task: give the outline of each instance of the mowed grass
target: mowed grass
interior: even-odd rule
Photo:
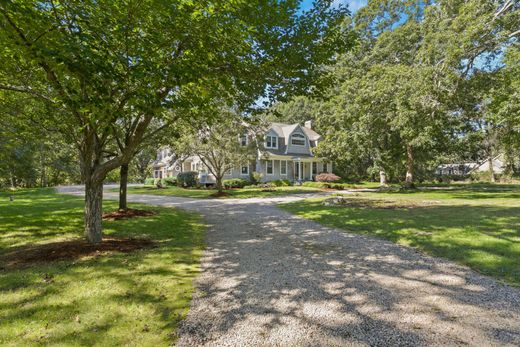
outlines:
[[[450,259],[469,266],[477,271],[516,286],[520,286],[520,191],[514,187],[496,187],[486,186],[481,189],[477,187],[465,188],[456,187],[449,190],[424,190],[404,192],[395,191],[375,193],[361,193],[344,196],[354,200],[354,206],[324,206],[321,202],[325,199],[312,199],[280,205],[284,209],[297,215],[314,220],[325,225],[342,229],[350,232],[366,234],[381,237],[403,245],[414,247],[429,254]],[[356,200],[365,204],[361,207],[355,207]],[[376,208],[384,205],[388,208]]]
[[[131,205],[136,208],[151,209],[158,212],[156,216],[136,218],[131,220],[103,222],[105,235],[128,237],[148,237],[156,241],[158,247],[127,254],[115,253],[94,258],[50,263],[23,269],[0,271],[0,346],[31,346],[41,345],[64,346],[166,346],[175,342],[177,325],[187,313],[193,290],[192,281],[199,271],[199,259],[202,253],[204,227],[199,216],[170,208]],[[83,237],[82,217],[83,203],[81,198],[55,194],[51,189],[39,190],[23,190],[15,193],[13,202],[8,201],[8,193],[0,193],[0,254],[22,246]],[[105,201],[105,210],[117,209],[115,202]]]
[[[239,198],[243,199],[248,198],[260,198],[281,196],[295,194],[310,193],[320,191],[320,189],[310,187],[294,186],[288,186],[284,187],[276,187],[269,191],[262,188],[254,188],[230,189],[223,191],[230,195],[222,198]],[[152,186],[144,186],[140,187],[128,187],[128,194],[145,194],[167,196],[173,196],[191,198],[212,198],[212,194],[218,192],[214,189],[204,189],[172,187],[167,187],[159,189]],[[119,190],[117,189],[111,189],[111,191],[116,192]]]

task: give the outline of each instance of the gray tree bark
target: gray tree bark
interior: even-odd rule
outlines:
[[[119,210],[126,210],[127,208],[127,192],[128,176],[129,164],[123,164],[120,168],[120,178],[119,199]]]
[[[407,148],[407,159],[406,164],[407,168],[405,182],[405,187],[408,188],[412,188],[414,185],[414,159],[413,150],[412,146],[408,145]]]
[[[91,179],[87,179],[85,186],[85,210],[84,214],[85,222],[85,236],[89,243],[100,243],[102,240],[102,210],[103,188],[103,182],[101,181]]]

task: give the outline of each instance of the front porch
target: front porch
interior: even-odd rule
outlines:
[[[291,157],[287,158],[281,158],[263,159],[258,161],[257,164],[256,171],[263,174],[263,180],[267,182],[277,180],[288,180],[295,183],[307,181],[314,181],[316,176],[320,173],[327,172],[331,169],[330,165],[325,164],[320,160],[314,157],[298,158]]]

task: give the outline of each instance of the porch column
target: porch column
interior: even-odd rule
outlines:
[[[298,180],[301,181],[302,179],[302,174],[303,166],[301,161],[299,161],[298,164],[299,165]]]
[[[310,171],[310,177],[309,175],[311,182],[313,179],[313,165],[312,160],[310,163],[309,161]]]

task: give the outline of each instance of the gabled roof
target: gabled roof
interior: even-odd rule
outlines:
[[[304,127],[297,123],[296,124],[292,124],[278,123],[274,122],[270,124],[270,130],[272,130],[280,137],[288,138],[293,131],[298,127],[303,130],[303,131],[309,139],[309,140],[313,141],[320,140],[321,136],[311,129]]]

